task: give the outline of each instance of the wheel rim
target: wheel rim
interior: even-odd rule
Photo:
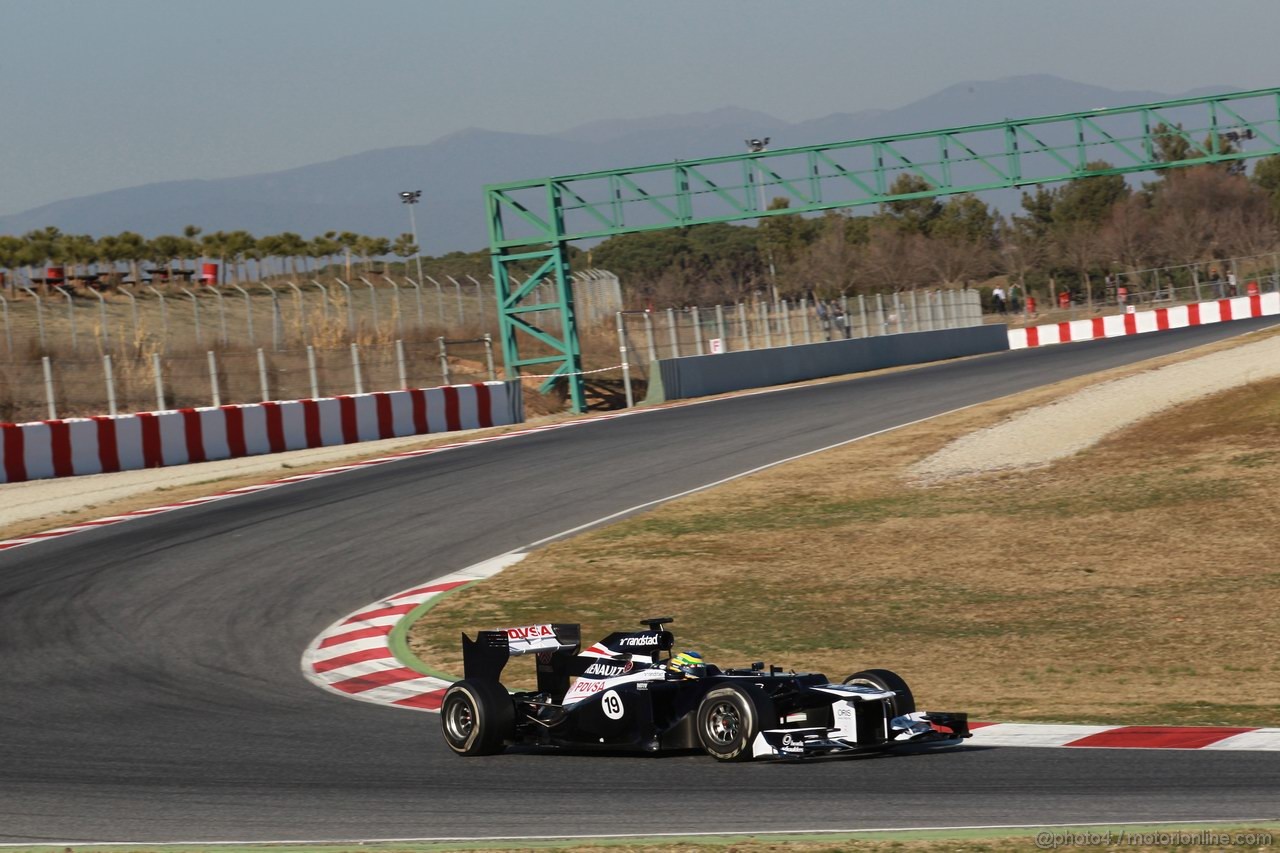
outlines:
[[[445,716],[445,726],[451,739],[457,742],[465,742],[473,732],[475,724],[475,715],[470,703],[464,699],[452,702]]]
[[[706,733],[710,741],[720,746],[729,746],[736,742],[740,735],[742,724],[742,719],[740,711],[734,704],[727,701],[723,701],[715,704],[709,712],[705,726]]]

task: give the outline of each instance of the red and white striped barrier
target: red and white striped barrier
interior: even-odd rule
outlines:
[[[1264,316],[1280,315],[1280,293],[1273,292],[1151,310],[1027,327],[1008,330],[1010,350],[1062,343],[1115,337]]]
[[[301,400],[0,425],[0,483],[168,466],[408,436],[512,424],[524,421],[520,392],[516,383],[492,382]]]

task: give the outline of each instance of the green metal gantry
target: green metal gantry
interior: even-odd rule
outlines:
[[[834,143],[755,152],[485,186],[490,245],[507,378],[517,378],[525,367],[547,375],[543,390],[567,380],[574,411],[585,410],[567,245],[572,241],[603,238],[628,233],[864,206],[900,200],[1028,186],[1100,175],[1134,173],[1280,154],[1280,88],[1275,88]],[[1189,153],[1183,159],[1160,161],[1157,139],[1165,135],[1182,137]],[[928,191],[893,194],[893,180],[906,173],[926,181]],[[514,264],[537,267],[524,283],[513,286],[511,271]],[[535,315],[554,310],[555,329],[541,328]],[[787,208],[767,210],[766,196],[787,198]],[[544,281],[553,285],[554,297],[540,302]],[[534,352],[520,353],[523,339]]]

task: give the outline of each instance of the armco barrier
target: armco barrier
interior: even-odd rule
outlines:
[[[1010,347],[1006,325],[985,325],[965,328],[911,333],[658,360],[651,364],[647,404],[826,377],[1006,350]]]
[[[519,382],[491,382],[474,384],[290,401],[0,425],[0,483],[176,465],[389,438],[519,423],[523,421],[522,393]]]
[[[1264,316],[1280,315],[1280,293],[1271,293],[1243,296],[1144,311],[1027,327],[1023,329],[1009,329],[1009,348],[1014,349],[1122,336]]]

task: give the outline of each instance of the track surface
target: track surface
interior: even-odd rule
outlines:
[[[1217,340],[1269,323],[1242,321],[1151,335],[1014,352],[880,376],[660,411],[393,463],[0,553],[0,840],[9,842],[334,839],[881,827],[1274,818],[1280,798],[1280,754],[971,748],[944,754],[797,765],[719,765],[699,755],[659,758],[514,755],[466,761],[445,753],[436,717],[344,700],[310,686],[299,674],[299,653],[313,636],[340,615],[392,592],[613,512],[835,442],[1040,385]]]

